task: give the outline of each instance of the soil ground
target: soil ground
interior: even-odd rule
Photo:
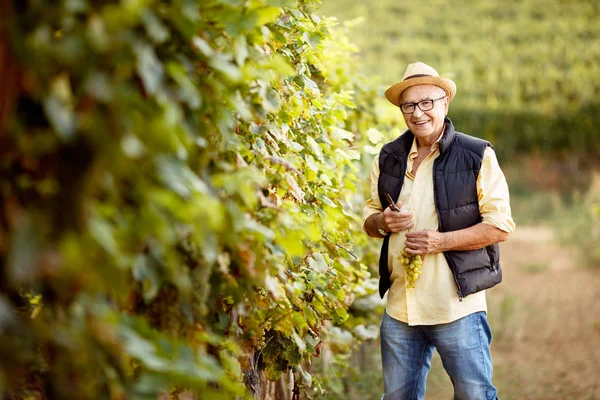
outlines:
[[[558,244],[550,228],[520,226],[507,242],[501,243],[501,261],[504,275],[502,284],[488,291],[488,315],[494,334],[492,349],[494,365],[494,382],[499,390],[499,397],[503,400],[525,399],[530,400],[600,400],[600,266],[588,266],[578,265],[576,252]],[[452,400],[452,386],[441,366],[437,353],[428,379],[427,400]]]

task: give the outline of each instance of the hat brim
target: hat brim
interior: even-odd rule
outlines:
[[[407,79],[398,83],[397,83],[386,90],[385,95],[390,102],[396,106],[400,106],[399,102],[401,93],[408,88],[417,85],[434,85],[443,89],[446,93],[450,102],[456,94],[456,84],[451,80],[447,78],[432,76],[423,76],[421,77]]]

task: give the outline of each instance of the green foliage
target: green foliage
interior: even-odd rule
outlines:
[[[495,0],[451,2],[434,0],[418,5],[390,0],[350,3],[340,0],[333,0],[325,3],[321,12],[325,15],[334,15],[345,19],[360,18],[350,36],[362,49],[365,67],[374,74],[380,75],[388,86],[400,80],[407,64],[419,60],[434,66],[442,75],[449,76],[457,83],[458,93],[450,108],[449,114],[459,129],[467,133],[491,140],[502,157],[507,158],[517,154],[577,151],[581,153],[598,153],[599,143],[596,127],[600,122],[599,103],[597,97],[600,88],[598,80],[600,55],[600,26],[597,22],[600,12],[597,2],[590,0],[565,1],[513,0],[500,2]]]
[[[347,310],[355,298],[373,293],[375,288],[364,284],[376,255],[370,250],[355,212],[362,202],[359,171],[364,147],[382,140],[364,135],[371,128],[395,128],[374,112],[374,88],[357,72],[353,46],[331,20],[315,16],[311,1],[225,0],[157,2],[152,0],[123,2],[82,0],[61,2],[35,1],[24,3],[8,24],[12,47],[20,68],[20,82],[2,153],[2,237],[8,241],[1,249],[4,278],[0,298],[1,345],[0,380],[8,393],[42,392],[53,398],[105,399],[146,399],[182,386],[211,399],[244,397],[243,373],[252,374],[252,359],[257,355],[271,380],[292,366],[311,385],[310,377],[299,364],[314,355],[330,321],[341,326],[348,318]]]
[[[274,331],[270,331],[265,333],[266,343],[262,349],[261,354],[261,363],[268,378],[274,381],[280,378],[280,376],[290,368],[299,365],[302,360],[301,350],[296,342],[279,332]],[[302,341],[300,340],[297,342],[304,346]]]
[[[580,198],[571,203],[566,203],[556,212],[552,222],[555,231],[560,242],[572,247],[576,250],[578,265],[588,268],[596,268],[600,267],[600,252],[598,245],[600,238],[600,182],[597,175],[593,184],[585,194],[579,196]]]
[[[596,245],[600,239],[600,201],[596,201],[591,207],[592,216],[593,220],[591,236],[593,241],[595,239]],[[600,250],[597,245],[591,250],[591,256],[593,263],[592,265],[596,267],[600,266]]]

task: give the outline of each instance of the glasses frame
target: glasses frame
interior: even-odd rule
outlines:
[[[409,102],[400,104],[399,107],[402,113],[407,114],[413,114],[417,107],[423,112],[429,111],[433,109],[435,106],[435,102],[445,98],[449,96],[446,95],[445,96],[435,99],[425,99],[418,102]],[[432,103],[432,107],[427,109],[423,109],[421,106],[421,103],[429,101],[433,102]],[[412,111],[408,112],[404,111],[403,108],[405,106],[411,106],[413,107]]]

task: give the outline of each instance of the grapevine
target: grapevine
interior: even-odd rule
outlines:
[[[149,399],[186,389],[201,397],[238,398],[258,392],[258,364],[268,378],[278,379],[318,354],[330,327],[352,336],[354,327],[367,325],[364,318],[354,319],[347,311],[355,297],[370,295],[368,264],[377,256],[362,235],[351,237],[361,227],[351,211],[360,177],[362,146],[382,144],[376,133],[380,114],[372,106],[376,93],[366,78],[356,73],[355,49],[332,19],[315,15],[314,0],[231,2],[216,0],[173,2],[40,1],[23,3],[7,17],[10,33],[0,28],[0,71],[20,70],[14,86],[8,74],[0,74],[10,110],[0,112],[0,135],[3,139],[0,253],[7,279],[2,282],[3,344],[0,353],[0,397],[22,398],[29,387],[18,383],[40,381],[40,387],[53,388],[50,397],[95,400],[102,391],[129,398],[141,390]],[[322,391],[319,371],[304,374],[304,391]],[[44,361],[43,369],[31,360]]]

